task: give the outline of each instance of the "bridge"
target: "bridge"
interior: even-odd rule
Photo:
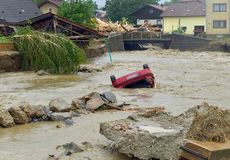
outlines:
[[[169,48],[170,45],[172,40],[171,37],[171,35],[164,35],[161,33],[138,31],[136,32],[127,32],[123,34],[123,38],[124,44],[125,49],[129,50],[136,49],[141,49],[142,46],[148,44],[159,44],[164,48],[166,49]]]

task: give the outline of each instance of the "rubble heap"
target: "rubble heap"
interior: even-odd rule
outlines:
[[[202,141],[208,141],[220,143],[223,143],[229,140],[230,140],[230,110],[223,110],[217,107],[208,105],[209,104],[205,103],[202,105],[198,105],[197,108],[191,108],[193,109],[187,111],[185,114],[189,115],[191,113],[195,113],[193,122],[187,133],[187,138]],[[200,110],[198,108],[204,109],[201,111],[203,112],[196,112]]]
[[[0,109],[0,126],[6,128],[15,126],[17,124],[24,124],[32,122],[43,121],[63,121],[67,125],[73,125],[72,116],[79,116],[83,114],[93,113],[99,110],[107,109],[111,109],[122,110],[125,103],[117,104],[117,100],[115,95],[110,92],[105,92],[101,94],[96,92],[93,92],[89,94],[80,98],[73,98],[71,105],[62,98],[58,98],[51,100],[48,106],[42,105],[33,106],[27,102],[21,102],[20,104],[12,106],[8,109]]]
[[[123,32],[128,31],[133,29],[133,26],[127,23],[123,25],[122,25],[118,22],[112,23],[114,22],[108,21],[103,21],[99,19],[96,19],[97,24],[96,26],[96,30],[101,33],[106,35],[107,34],[111,33],[112,32]]]
[[[207,104],[206,102],[201,105],[196,106],[184,113],[178,116],[173,116],[168,113],[166,113],[162,107],[158,108],[144,110],[136,113],[130,116],[126,119],[119,120],[110,122],[101,123],[100,128],[100,133],[113,142],[113,147],[120,153],[125,154],[130,157],[134,157],[145,160],[152,159],[169,160],[178,160],[181,153],[180,147],[184,145],[184,141],[186,138],[193,139],[218,142],[222,142],[229,139],[229,130],[230,111],[221,109]]]

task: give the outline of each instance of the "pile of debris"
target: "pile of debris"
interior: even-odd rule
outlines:
[[[134,31],[141,31],[150,32],[157,33],[161,33],[162,29],[157,26],[152,25],[148,23],[144,23],[144,24],[140,26],[137,28],[131,30],[129,30],[133,32]]]
[[[213,142],[222,143],[227,142],[230,138],[230,110],[223,110],[217,107],[211,106],[210,106],[206,103],[202,104],[204,105],[199,105],[195,108],[193,108],[185,112],[185,117],[195,117],[187,133],[187,137],[188,139],[192,139],[200,141],[209,141]]]
[[[55,99],[50,102],[48,106],[42,105],[33,106],[27,102],[23,102],[16,106],[11,107],[8,109],[0,109],[0,126],[6,128],[15,126],[17,124],[24,124],[32,122],[43,121],[63,121],[67,125],[73,125],[72,116],[79,116],[82,114],[86,114],[105,109],[111,109],[122,110],[122,108],[125,104],[123,103],[119,105],[117,104],[117,100],[115,95],[110,92],[106,92],[101,94],[96,92],[93,92],[86,96],[79,98],[73,99],[71,104],[67,103],[64,99],[60,98]]]
[[[144,24],[138,27],[135,27],[127,23],[123,24],[118,22],[112,23],[114,22],[108,21],[108,22],[100,20],[101,19],[96,19],[97,24],[96,29],[98,32],[103,34],[106,35],[112,32],[133,32],[142,31],[146,32],[161,33],[162,29],[156,26],[154,26],[148,23],[144,23]]]
[[[120,153],[125,154],[130,157],[134,157],[145,160],[152,159],[169,160],[178,160],[182,152],[183,151],[179,148],[184,145],[184,139],[192,139],[205,141],[218,142],[224,142],[230,140],[230,110],[223,110],[217,107],[209,105],[205,103],[197,106],[178,116],[173,116],[168,113],[166,113],[162,107],[144,110],[130,116],[126,119],[109,122],[101,123],[100,128],[100,133],[113,142],[113,147]]]
[[[112,32],[124,32],[128,30],[128,31],[133,29],[133,26],[127,23],[122,25],[120,25],[122,24],[118,22],[112,23],[114,22],[108,21],[108,22],[100,20],[101,19],[96,19],[97,23],[95,24],[97,24],[96,29],[98,32],[103,34],[106,35]]]

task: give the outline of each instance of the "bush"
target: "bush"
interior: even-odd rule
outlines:
[[[17,25],[16,30],[15,34],[18,35],[22,35],[29,34],[33,32],[33,30],[29,25],[24,27],[18,26]]]
[[[180,34],[184,34],[186,32],[181,28],[176,29],[178,30],[173,30],[172,33]]]
[[[30,33],[23,35],[17,35],[13,36],[13,41],[17,49],[23,56],[23,68],[26,70],[38,70],[42,69],[47,71],[50,73],[56,73],[60,74],[67,73],[72,73],[78,70],[80,64],[85,60],[85,56],[84,51],[79,48],[69,39],[63,35],[57,34],[46,33],[34,31]]]

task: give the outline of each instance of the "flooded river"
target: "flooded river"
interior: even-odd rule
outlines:
[[[6,108],[20,101],[26,100],[34,104],[48,104],[51,99],[59,97],[63,98],[70,103],[73,98],[82,96],[94,91],[102,92],[107,91],[111,91],[115,93],[120,102],[126,101],[134,106],[141,107],[145,107],[164,106],[168,112],[175,114],[179,114],[191,107],[204,102],[230,109],[230,56],[228,53],[214,52],[183,52],[168,50],[149,50],[147,51],[121,52],[113,53],[113,65],[109,65],[109,59],[108,55],[93,60],[91,63],[98,67],[103,68],[103,72],[89,74],[85,73],[81,73],[77,75],[45,76],[40,77],[35,74],[30,72],[18,73],[8,73],[0,74],[0,104]],[[60,150],[56,150],[56,146],[64,144],[72,141],[79,144],[85,141],[90,141],[95,148],[83,153],[74,155],[71,159],[84,160],[90,158],[93,160],[128,160],[128,158],[117,154],[105,148],[109,141],[99,134],[99,126],[100,122],[124,118],[133,113],[129,112],[104,111],[102,112],[88,115],[74,119],[76,124],[71,127],[56,128],[57,122],[52,122],[34,123],[15,127],[8,129],[0,129],[0,160],[16,160],[14,159],[34,160],[47,159],[50,154],[59,154]],[[112,74],[119,76],[142,68],[143,63],[147,63],[154,73],[157,80],[157,89],[114,89],[111,85],[109,76]]]

